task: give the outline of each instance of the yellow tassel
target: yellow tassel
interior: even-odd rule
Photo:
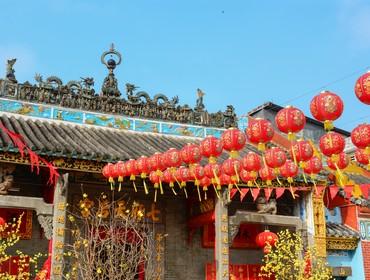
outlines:
[[[237,167],[235,163],[234,164],[234,170],[237,182],[239,183],[240,179],[238,173]]]
[[[282,185],[281,181],[280,181],[278,176],[276,176],[277,181],[279,183],[280,186]],[[270,182],[272,182],[270,181]],[[270,184],[272,184],[270,183]]]
[[[247,184],[248,187],[252,187],[253,186],[252,181],[248,181]]]
[[[305,184],[308,184],[307,179],[304,172],[302,172],[302,173],[304,180]]]
[[[217,190],[215,185],[213,185],[215,193],[216,193],[217,198],[220,198],[218,190]]]
[[[242,195],[242,193],[240,189],[237,184],[234,184],[234,185],[237,189],[240,194]]]
[[[133,181],[133,184],[135,192],[137,192],[137,189],[135,181]]]
[[[176,195],[177,197],[177,194],[174,188],[172,186],[171,189],[175,196]]]
[[[149,192],[148,191],[148,189],[144,178],[143,183],[143,184],[146,196]]]
[[[212,156],[210,157],[209,158],[209,163],[216,163],[217,162],[217,158]]]
[[[114,186],[112,182],[110,183],[111,191],[115,190],[114,189]]]
[[[314,179],[312,178],[311,178],[313,182],[315,190],[316,195],[318,195],[318,191],[316,183]]]
[[[292,145],[291,149],[293,157],[293,160],[296,165],[297,165],[297,161],[296,157],[295,150]]]
[[[199,186],[196,187],[198,194],[198,198],[201,203],[202,198],[201,200],[201,198],[200,189],[199,191]]]
[[[255,179],[254,182],[258,189],[260,188],[260,186]],[[271,185],[271,180],[270,183]]]
[[[130,175],[130,179],[131,181],[135,180],[135,175],[133,174]]]
[[[146,179],[147,175],[146,177],[146,173],[141,173],[141,177],[142,179]]]
[[[157,200],[157,189],[155,189],[154,200],[155,204]]]
[[[119,183],[118,193],[119,192],[121,191],[121,183]]]
[[[291,184],[290,185],[290,189],[293,199],[295,199],[295,196],[294,191]]]
[[[337,170],[337,174],[338,172],[340,186],[342,187],[344,186],[343,183],[343,175],[337,164],[338,163],[334,163]]]
[[[291,132],[289,132],[288,135],[288,140],[290,141],[294,141],[295,139],[295,134]]]
[[[230,158],[238,158],[239,154],[238,151],[233,150],[231,151],[230,152]]]
[[[186,187],[183,188],[185,196],[187,199],[188,197],[188,196],[187,192]]]
[[[217,175],[215,170],[213,169],[215,168],[212,168],[213,174],[217,184],[219,185],[220,183],[220,181]]]
[[[288,177],[287,180],[290,184],[293,183],[293,178],[292,177]]]
[[[271,180],[267,180],[266,183],[268,186],[271,186],[272,184]]]
[[[265,143],[258,143],[257,149],[260,151],[265,151],[266,148]]]
[[[324,129],[327,131],[329,131],[333,129],[334,127],[333,122],[329,120],[325,120],[324,123]]]
[[[207,200],[207,190],[205,190],[204,193],[204,200]]]
[[[159,183],[160,189],[160,193],[162,196],[164,192],[163,191],[162,181],[160,179]]]

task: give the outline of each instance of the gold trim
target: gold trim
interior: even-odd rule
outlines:
[[[355,250],[357,247],[359,240],[360,239],[354,238],[350,238],[330,237],[326,237],[326,245],[327,249],[332,250]]]
[[[47,160],[55,165],[58,169],[67,170],[80,171],[94,173],[100,173],[105,163],[91,160],[75,159],[71,158],[55,157],[42,156]],[[0,151],[0,162],[14,163],[19,164],[27,165],[31,165],[30,161],[27,156],[21,157],[20,153],[4,152]],[[39,166],[45,166],[41,161]]]

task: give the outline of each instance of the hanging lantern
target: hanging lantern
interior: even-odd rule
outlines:
[[[188,143],[182,148],[180,152],[183,163],[184,162],[189,165],[194,164],[200,161],[202,156],[200,151],[200,147],[198,145],[190,143]]]
[[[175,172],[169,168],[167,168],[163,173],[162,178],[163,176],[163,181],[168,184],[170,188],[175,195],[177,195],[176,191],[174,189],[174,183],[176,180],[174,174]]]
[[[234,158],[230,158],[226,160],[225,160],[222,165],[222,170],[226,175],[230,176],[234,176],[238,177],[238,173],[240,172],[241,168],[241,164],[239,160]]]
[[[346,153],[342,152],[337,156],[339,157],[335,160],[332,158],[328,158],[327,161],[328,167],[333,170],[344,169],[348,166],[350,161],[349,157]]]
[[[288,179],[286,180],[290,183],[293,183],[293,177],[295,177],[298,173],[298,168],[296,164],[292,161],[288,159],[283,166],[280,167],[280,174],[284,177]]]
[[[367,72],[358,78],[355,85],[355,93],[358,99],[365,104],[370,105],[370,72]]]
[[[191,179],[190,170],[187,168],[183,166],[180,166],[176,171],[175,175],[178,180],[180,181],[180,185],[181,187],[185,187],[186,186],[186,182],[190,180]]]
[[[280,167],[283,166],[287,159],[285,152],[280,148],[278,147],[273,147],[265,151],[265,158],[267,166],[274,169],[276,174],[280,173],[278,172]]]
[[[221,168],[219,164],[215,163],[208,163],[208,164],[204,166],[204,170],[205,176],[206,176],[211,179],[212,183],[215,184],[217,183],[218,179],[218,178],[221,174]]]
[[[222,173],[219,178],[220,180],[220,184],[223,186],[228,186],[231,182],[230,176],[224,173]]]
[[[258,150],[263,151],[265,150],[265,144],[273,139],[274,131],[272,124],[269,121],[264,119],[256,118],[257,119],[253,119],[248,122],[248,126],[246,130],[246,133],[247,137],[251,143],[258,145]]]
[[[272,180],[276,178],[276,176],[273,169],[267,166],[265,166],[259,170],[259,175],[263,181],[266,181],[266,183],[268,186],[272,185]]]
[[[299,163],[300,167],[303,168],[306,161],[308,161],[313,155],[314,151],[309,141],[303,140],[299,140],[295,143],[294,143],[291,149],[291,155],[294,160]]]
[[[202,156],[209,158],[209,162],[211,163],[215,163],[216,162],[216,158],[222,154],[223,147],[222,145],[222,141],[214,136],[207,136],[200,144],[200,149]]]
[[[339,96],[329,91],[323,91],[312,99],[310,106],[310,111],[314,118],[320,121],[324,122],[324,126],[325,130],[332,130],[334,127],[332,122],[340,117],[343,111],[344,106],[343,102]]]
[[[253,184],[257,178],[257,173],[254,171],[249,171],[242,169],[239,174],[240,178],[243,182],[247,183],[248,187],[252,187],[253,185]]]
[[[133,159],[129,159],[125,164],[125,166],[127,174],[128,175],[130,176],[130,181],[134,182],[133,183],[134,189],[136,193],[137,191],[137,189],[135,181],[136,179],[136,175],[140,174],[139,173],[136,167],[136,161]]]
[[[221,137],[221,141],[222,143],[223,149],[227,150],[230,154],[230,157],[235,158],[238,156],[238,151],[241,150],[244,146],[246,142],[246,137],[244,133],[238,129],[236,128],[229,128],[228,130],[224,131]]]
[[[136,160],[136,168],[141,177],[141,178],[143,181],[143,183],[145,194],[148,194],[148,190],[145,179],[146,179],[148,173],[149,175],[150,171],[150,166],[148,157],[142,156]]]
[[[256,177],[258,171],[261,167],[261,161],[260,156],[256,153],[252,152],[249,152],[242,158],[241,162],[242,168],[247,171],[255,173]]]
[[[304,113],[300,110],[296,108],[291,106],[287,106],[286,108],[280,110],[277,114],[275,118],[275,121],[278,128],[281,132],[288,134],[288,139],[290,140],[294,140],[295,138],[295,133],[297,133],[303,129],[305,125],[306,121],[306,119]]]
[[[162,173],[158,173],[157,171],[151,171],[149,175],[149,179],[152,183],[154,186],[155,193],[154,198],[154,202],[158,201],[157,200],[157,191],[160,186],[162,183]]]
[[[206,176],[204,177],[200,180],[200,186],[201,186],[204,193],[204,199],[207,200],[207,194],[208,188],[211,184],[211,179]]]
[[[107,178],[109,183],[110,183],[111,189],[112,191],[114,188],[114,177],[115,179],[118,175],[116,177],[115,166],[115,165],[111,163],[109,163],[103,167],[102,173],[105,178]]]
[[[163,154],[157,152],[154,154],[148,159],[149,167],[151,171],[155,171],[157,174],[159,179],[159,183],[160,193],[163,194],[163,189],[161,180],[162,172],[165,168],[164,160],[163,159]]]
[[[264,253],[266,254],[269,253],[269,247],[270,246],[273,247],[278,240],[278,236],[274,233],[269,231],[270,230],[266,230],[263,232],[259,233],[256,237],[256,243],[259,247],[264,249]],[[266,245],[270,245],[268,246]]]
[[[318,157],[314,156],[312,158],[305,163],[304,171],[307,175],[308,174],[313,178],[315,178],[318,173],[322,170],[322,161]]]
[[[335,132],[329,132],[320,137],[319,146],[321,151],[325,156],[330,157],[334,157],[339,154],[344,150],[345,145],[345,141],[343,137],[339,134]]]
[[[357,148],[361,149],[365,149],[365,151],[369,156],[370,154],[370,124],[361,124],[356,127],[356,129],[355,127],[351,133],[351,138],[352,142]]]
[[[370,164],[369,166],[370,161],[369,158],[370,156],[364,151],[366,150],[361,149],[357,149],[355,153],[355,158],[357,162],[364,165],[368,165],[367,168],[370,169]]]
[[[201,197],[199,189],[200,184],[200,180],[204,178],[205,176],[204,170],[202,166],[198,164],[193,164],[190,168],[189,166],[191,178],[192,179],[194,180],[194,185],[196,186],[198,194],[199,201],[201,201]]]
[[[126,163],[122,162],[123,161],[119,161],[115,164],[114,165],[114,175],[117,175],[118,177],[117,181],[119,182],[119,186],[118,191],[121,191],[122,183],[125,176],[129,175],[126,168]]]
[[[181,159],[180,151],[174,148],[170,148],[169,150],[164,153],[163,154],[164,165],[168,168],[175,168],[180,166],[182,162],[182,157]]]

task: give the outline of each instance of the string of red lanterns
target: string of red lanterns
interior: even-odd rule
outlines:
[[[116,178],[119,185],[119,192],[124,178],[128,178],[133,184],[135,191],[138,191],[135,182],[138,175],[142,179],[145,193],[150,193],[146,183],[147,177],[152,182],[155,193],[155,202],[157,198],[157,192],[164,193],[162,182],[167,184],[176,196],[175,183],[183,190],[186,197],[188,196],[186,189],[187,182],[192,182],[197,189],[199,201],[201,199],[200,188],[204,193],[204,198],[207,199],[207,192],[212,185],[218,198],[222,187],[227,187],[229,195],[233,188],[242,193],[239,187],[260,187],[256,180],[259,176],[267,187],[271,186],[274,179],[281,185],[280,176],[286,179],[289,184],[292,196],[295,197],[292,185],[294,178],[300,173],[307,184],[306,173],[310,178],[316,188],[315,177],[323,168],[322,159],[314,154],[314,145],[309,141],[301,139],[295,140],[295,134],[304,129],[306,118],[302,111],[292,106],[288,106],[277,113],[275,120],[276,125],[280,132],[287,134],[287,138],[291,141],[291,148],[289,152],[277,147],[271,147],[266,150],[266,145],[272,140],[275,132],[270,121],[258,118],[250,120],[246,129],[245,133],[235,127],[224,131],[220,139],[213,136],[207,136],[198,144],[188,143],[180,150],[172,148],[163,153],[156,153],[150,157],[142,156],[136,160],[132,159],[114,164],[109,163],[103,169],[103,175],[107,178],[113,190]],[[341,135],[333,131],[333,122],[340,117],[343,111],[343,102],[339,96],[333,92],[325,91],[315,96],[311,101],[310,108],[313,117],[324,124],[326,132],[320,139],[318,144],[320,152],[325,156],[329,168],[336,172],[342,185],[342,171],[349,165],[350,160],[344,152],[345,142]],[[351,140],[357,148],[355,155],[356,161],[361,164],[369,166],[370,146],[370,124],[361,124],[354,129],[351,134]],[[369,74],[356,82],[356,96],[368,96],[370,91],[369,80]],[[249,152],[243,157],[239,158],[239,151],[245,147],[247,138],[251,144],[256,146],[261,153]],[[220,163],[219,158],[224,150],[229,153],[229,158]],[[208,163],[203,166],[199,163],[203,157],[208,158]]]

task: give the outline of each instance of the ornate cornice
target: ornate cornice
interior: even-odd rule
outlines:
[[[87,160],[70,158],[43,156],[46,160],[53,163],[58,169],[67,170],[79,171],[95,173],[101,173],[102,167],[107,163],[90,160]],[[29,161],[28,157],[21,157],[20,153],[4,152],[0,151],[0,162],[5,162],[18,164],[31,165],[30,161]],[[43,163],[40,162],[40,166],[44,166]]]
[[[326,246],[328,250],[355,250],[357,247],[359,240],[360,239],[354,238],[334,237],[326,237]]]

